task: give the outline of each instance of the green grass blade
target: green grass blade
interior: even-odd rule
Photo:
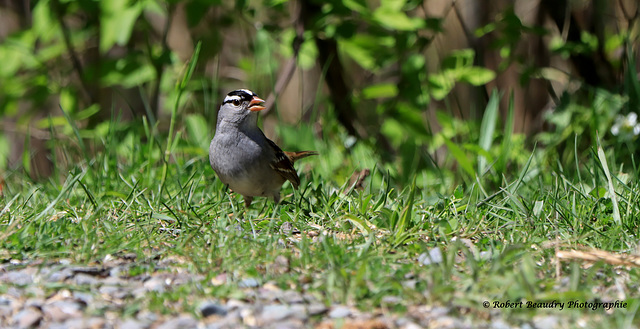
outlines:
[[[599,160],[607,180],[607,187],[611,198],[613,209],[613,218],[617,224],[621,224],[621,220],[617,198],[616,192],[613,183],[611,174],[607,163],[606,156],[600,143],[599,138],[598,139],[597,152]]]
[[[169,159],[173,145],[173,136],[175,128],[175,124],[177,117],[177,112],[180,102],[181,97],[185,90],[189,81],[191,78],[195,69],[199,55],[201,46],[201,41],[199,41],[196,46],[188,65],[187,70],[181,81],[175,86],[178,93],[171,114],[169,130],[164,156],[162,175],[159,192],[162,193],[165,185],[167,174]]]
[[[483,116],[480,129],[479,146],[487,152],[490,150],[495,130],[498,112],[499,98],[499,94],[495,89],[491,95]],[[480,174],[484,172],[487,165],[487,159],[479,153],[478,158],[478,173]]]
[[[474,177],[475,173],[472,165],[463,150],[451,141],[447,139],[443,139],[448,148],[451,153],[456,160],[462,168],[470,177]]]
[[[514,96],[513,91],[510,95],[507,116],[507,118],[504,124],[505,124],[503,135],[503,139],[501,145],[501,149],[500,154],[496,162],[496,167],[499,172],[504,172],[506,169],[508,158],[508,156],[511,151],[513,134],[514,120]]]

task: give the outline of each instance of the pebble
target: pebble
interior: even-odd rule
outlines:
[[[25,270],[21,270],[19,271],[14,271],[0,274],[0,282],[12,284],[20,286],[24,286],[33,283],[33,279],[32,275]]]
[[[79,303],[71,301],[62,300],[60,301],[56,301],[50,304],[43,307],[43,311],[45,316],[55,322],[62,322],[67,320],[71,318],[77,318],[82,316],[82,308]]]
[[[254,288],[259,286],[259,282],[254,278],[246,278],[248,279],[244,279],[238,283],[238,286],[241,288]]]
[[[318,303],[313,303],[307,306],[307,310],[308,314],[312,316],[319,315],[326,313],[328,309],[324,304]]]
[[[117,326],[120,329],[145,329],[149,327],[150,325],[142,321],[134,320],[136,319],[126,319]]]
[[[329,317],[332,318],[343,318],[348,316],[351,314],[351,310],[349,308],[342,306],[337,306],[332,309],[329,313]]]
[[[188,315],[181,315],[180,317],[171,319],[156,327],[156,329],[175,329],[192,328],[196,328],[198,325],[198,321],[193,318],[192,316]]]
[[[36,308],[29,307],[29,308],[24,309],[19,312],[13,316],[13,323],[19,328],[29,328],[37,326],[41,321],[43,317],[42,313]]]
[[[533,324],[534,328],[538,329],[547,328],[554,328],[558,327],[559,319],[555,316],[545,316],[543,317],[534,317],[533,322]]]
[[[261,323],[265,323],[267,324],[285,319],[293,315],[295,311],[293,308],[287,305],[281,305],[275,304],[277,305],[269,305],[265,306],[262,310],[261,319]]]
[[[170,279],[166,279],[159,277],[154,277],[144,282],[144,289],[155,292],[160,293],[164,292],[166,287],[170,284]]]
[[[96,277],[87,274],[81,273],[78,274],[74,276],[74,284],[82,286],[82,285],[95,286],[100,282]]]
[[[418,262],[424,265],[438,264],[442,262],[443,258],[442,253],[439,247],[435,247],[435,248],[430,249],[428,253],[423,253],[418,256]]]
[[[501,319],[498,319],[494,321],[493,320],[490,326],[490,329],[511,329],[511,326],[510,326]]]
[[[36,265],[6,262],[0,266],[0,328],[25,328],[72,329],[76,328],[103,329],[170,329],[187,328],[230,329],[243,327],[262,328],[387,328],[416,329],[422,327],[460,328],[481,327],[495,329],[512,329],[499,312],[471,327],[469,320],[458,315],[455,308],[414,305],[398,296],[390,295],[382,297],[383,308],[399,304],[407,307],[407,312],[402,314],[389,313],[376,309],[359,311],[351,305],[335,304],[327,307],[324,297],[316,292],[306,292],[305,288],[291,289],[260,277],[247,277],[234,285],[233,274],[221,273],[208,281],[205,276],[188,272],[187,268],[155,266],[155,270],[135,276],[127,276],[136,256],[130,260],[109,256],[101,266],[75,266],[69,261],[48,264],[41,262]],[[561,320],[558,316],[539,316],[527,325],[530,329],[559,327]],[[439,248],[434,248],[418,257],[419,264],[432,264],[443,261]],[[266,267],[267,274],[289,272],[289,260],[285,257],[275,258],[276,264]],[[420,276],[409,274],[402,283],[405,288],[416,286]],[[194,294],[185,296],[178,288],[183,285]],[[156,299],[150,308],[149,292],[163,299]],[[163,293],[173,296],[174,292],[178,300],[157,295]],[[225,297],[224,292],[231,289],[232,293]],[[310,275],[307,284],[313,281]]]
[[[207,317],[215,315],[221,316],[225,316],[227,314],[227,310],[224,307],[212,302],[204,302],[200,307],[200,313],[201,313],[203,317]]]

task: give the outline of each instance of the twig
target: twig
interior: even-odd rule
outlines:
[[[556,255],[558,259],[579,260],[594,262],[602,261],[608,264],[640,267],[640,256],[625,254],[615,254],[603,250],[593,249],[586,251],[573,250],[565,251],[557,251]]]

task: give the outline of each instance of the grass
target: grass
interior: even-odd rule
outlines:
[[[449,186],[450,175],[425,171],[413,173],[414,181],[403,184],[392,175],[392,166],[374,165],[363,190],[351,190],[345,179],[334,174],[337,167],[355,168],[377,163],[368,144],[359,142],[349,156],[329,157],[323,150],[339,148],[335,140],[326,142],[314,141],[312,147],[321,150],[321,156],[303,163],[301,190],[294,192],[288,183],[283,190],[284,202],[278,206],[261,197],[246,212],[239,196],[228,193],[208,165],[205,151],[183,141],[175,144],[166,163],[157,136],[145,137],[145,131],[112,129],[107,142],[93,141],[100,150],[94,157],[82,156],[60,181],[33,182],[21,171],[6,172],[4,195],[0,202],[0,257],[5,263],[11,259],[56,261],[64,258],[79,265],[99,262],[109,255],[132,253],[138,256],[129,276],[156,270],[156,263],[170,259],[169,273],[178,268],[204,276],[201,284],[188,285],[134,302],[122,312],[126,315],[145,309],[162,313],[196,312],[192,299],[244,297],[238,283],[248,278],[314,294],[327,304],[340,303],[355,305],[364,310],[382,307],[401,313],[416,305],[439,305],[451,307],[454,313],[481,320],[496,312],[513,324],[521,325],[540,315],[555,315],[569,323],[588,318],[591,327],[625,327],[639,322],[639,268],[558,259],[555,251],[588,248],[636,254],[640,187],[635,179],[623,184],[602,158],[605,152],[597,152],[579,181],[563,172],[545,169],[536,151],[510,180],[494,188],[483,178],[462,186]],[[623,299],[628,308],[606,310],[484,309],[482,301],[613,301]],[[420,262],[433,248],[441,248],[443,260],[426,266]],[[68,159],[81,150],[61,141],[60,148]],[[281,224],[290,221],[301,234],[288,234],[281,231]],[[620,223],[616,219],[610,192],[616,192]],[[219,274],[226,274],[227,281],[218,285],[207,284]],[[390,295],[400,298],[391,305],[385,302]],[[272,265],[286,258],[285,269]]]
[[[511,134],[508,124],[501,141],[495,141],[495,124],[481,123],[478,145],[453,143],[451,136],[439,135],[434,140],[449,146],[450,154],[441,168],[425,165],[426,154],[409,137],[397,163],[380,161],[373,141],[352,142],[331,118],[323,118],[325,136],[317,139],[311,127],[278,127],[283,149],[314,149],[321,155],[300,162],[301,188],[294,192],[288,183],[283,188],[284,201],[278,206],[260,197],[246,210],[239,195],[230,194],[217,179],[206,158],[210,123],[197,116],[181,117],[176,109],[171,114],[170,134],[162,134],[145,120],[138,123],[107,122],[90,132],[80,130],[68,114],[67,139],[51,140],[56,163],[55,174],[47,181],[31,181],[26,169],[4,172],[4,194],[0,200],[0,259],[55,262],[64,259],[74,264],[98,264],[112,255],[136,254],[135,263],[127,275],[132,277],[159,270],[168,272],[185,271],[201,275],[201,281],[130,302],[121,314],[125,316],[145,310],[168,314],[196,311],[195,299],[251,298],[237,285],[247,278],[313,294],[326,304],[345,303],[366,310],[381,308],[400,314],[418,305],[448,306],[454,314],[482,322],[499,316],[516,325],[528,324],[534,316],[555,315],[566,325],[583,327],[629,327],[640,322],[639,267],[558,259],[557,251],[596,249],[625,254],[637,254],[640,210],[638,176],[617,169],[614,155],[597,143],[587,157],[575,157],[575,164],[553,165],[554,151],[537,147],[524,155],[521,141]],[[575,300],[589,302],[625,301],[628,307],[608,310],[525,308],[492,308],[493,302],[567,302]],[[362,189],[353,189],[348,179],[356,170],[371,169]],[[495,120],[498,93],[493,94],[485,120]],[[440,249],[443,260],[426,265],[423,260]],[[178,96],[186,86],[187,77],[176,88]],[[294,233],[284,231],[285,222],[293,223]],[[224,282],[210,284],[223,274]]]

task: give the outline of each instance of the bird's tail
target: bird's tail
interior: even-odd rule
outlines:
[[[319,154],[315,151],[307,151],[289,152],[285,151],[286,156],[293,162],[294,162],[303,158],[314,155],[318,155]]]

